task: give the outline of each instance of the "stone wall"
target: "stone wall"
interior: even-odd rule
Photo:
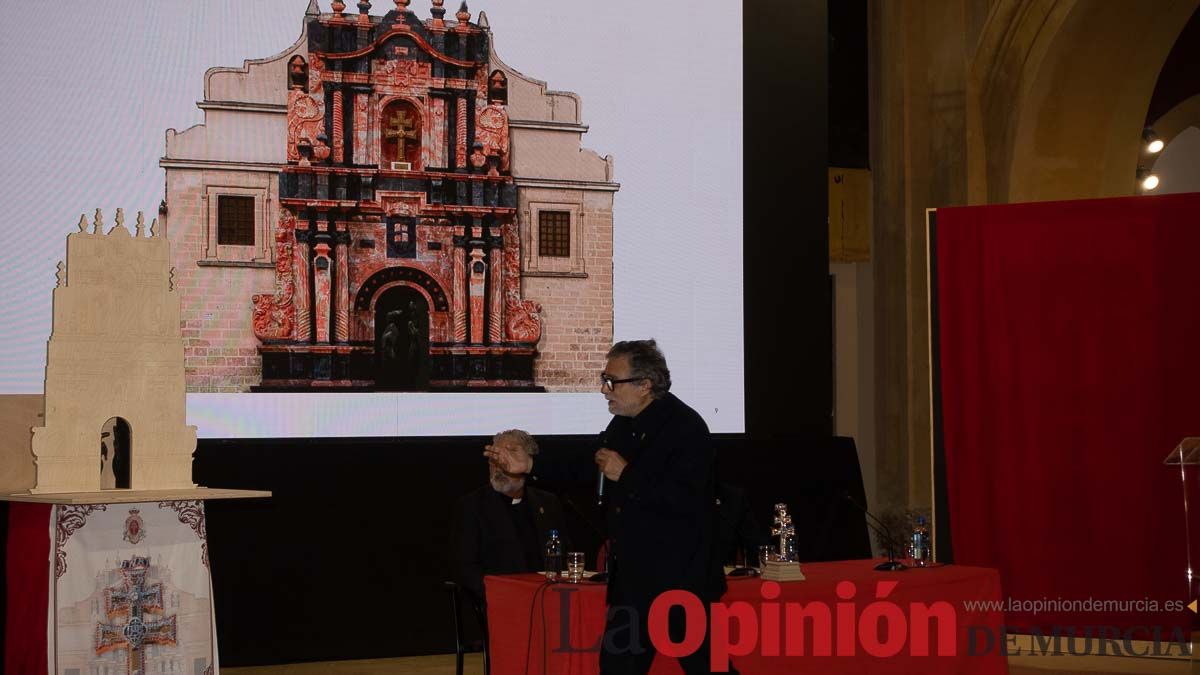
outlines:
[[[209,210],[216,207],[211,193],[226,187],[266,191],[271,197],[257,204],[256,250],[260,250],[263,225],[272,225],[277,216],[276,177],[271,173],[223,170],[174,169],[168,172],[167,190],[169,209],[165,231],[171,243],[176,287],[182,301],[181,318],[185,352],[185,374],[188,392],[239,392],[258,384],[261,376],[261,358],[257,353],[258,342],[252,330],[251,296],[256,293],[273,292],[274,272],[270,260],[219,261],[209,258]]]
[[[539,356],[535,363],[535,381],[550,391],[588,391],[598,388],[598,374],[604,367],[606,354],[613,341],[613,225],[611,192],[530,189],[522,192],[518,209],[521,218],[525,251],[523,282],[523,296],[542,305],[543,335],[538,345]],[[574,266],[580,271],[531,271],[531,259],[538,255],[532,230],[537,227],[535,210],[530,207],[531,203],[548,205],[557,204],[578,206],[577,226],[571,234],[580,236],[580,242],[572,241],[572,248],[578,250],[581,258]]]

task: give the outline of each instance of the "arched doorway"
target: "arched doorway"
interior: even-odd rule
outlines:
[[[429,306],[423,295],[413,288],[401,284],[384,291],[375,304],[376,385],[378,389],[418,391],[428,389],[430,370],[429,345]]]
[[[131,437],[130,426],[124,418],[114,417],[107,420],[101,427],[100,468],[102,489],[129,489],[131,485]]]

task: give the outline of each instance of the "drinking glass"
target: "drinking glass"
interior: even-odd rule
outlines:
[[[567,570],[568,582],[577,583],[582,579],[585,567],[585,560],[583,552],[568,552],[567,557]]]

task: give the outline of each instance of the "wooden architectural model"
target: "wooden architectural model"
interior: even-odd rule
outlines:
[[[58,283],[53,292],[53,326],[48,345],[43,426],[33,428],[32,448],[36,465],[35,493],[95,492],[114,487],[141,490],[194,489],[191,457],[196,447],[196,427],[185,425],[185,386],[179,298],[173,286],[170,247],[154,221],[147,236],[140,211],[133,236],[125,227],[122,209],[117,209],[115,226],[105,234],[102,214],[97,208],[91,232],[83,216],[78,231],[67,236],[67,262],[58,264]]]

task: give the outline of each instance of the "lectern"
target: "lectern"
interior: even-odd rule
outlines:
[[[1181,581],[1185,583],[1187,591],[1185,597],[1193,602],[1189,607],[1191,611],[1193,633],[1200,629],[1200,616],[1197,612],[1196,598],[1200,597],[1200,584],[1197,579],[1196,569],[1197,557],[1200,553],[1193,545],[1192,528],[1191,521],[1200,519],[1200,513],[1191,513],[1192,506],[1200,506],[1196,499],[1200,494],[1196,491],[1200,485],[1200,448],[1200,437],[1186,437],[1164,458],[1164,464],[1177,470],[1181,484],[1181,500],[1184,518],[1184,531],[1186,559],[1181,571]]]

